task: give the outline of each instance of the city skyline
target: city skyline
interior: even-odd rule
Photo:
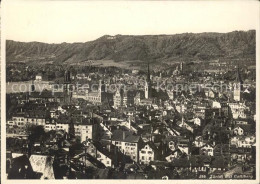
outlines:
[[[1,183],[11,183],[21,180],[29,183],[39,179],[51,183],[61,179],[75,181],[79,183],[101,181],[110,182],[132,180],[153,181],[170,180],[182,183],[216,183],[220,180],[252,183],[259,182],[259,118],[258,107],[259,67],[258,63],[259,35],[259,1],[243,1],[183,1],[86,1],[34,1],[12,0],[2,2],[1,15],[3,40],[2,45],[5,63],[2,69],[2,98]]]

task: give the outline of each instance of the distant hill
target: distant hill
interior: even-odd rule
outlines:
[[[88,60],[109,60],[120,61],[143,60],[152,59],[159,62],[162,61],[189,60],[209,60],[219,58],[255,58],[256,36],[255,30],[248,31],[236,31],[228,33],[200,33],[196,34],[192,33],[187,33],[171,35],[146,35],[142,36],[120,35],[113,36],[105,35],[96,40],[83,43],[72,43],[50,44],[35,42],[18,42],[8,40],[6,44],[6,54],[7,62],[16,62],[18,61],[29,62],[52,61],[60,64],[65,62],[67,63],[80,62]]]

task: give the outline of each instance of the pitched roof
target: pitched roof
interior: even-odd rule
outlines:
[[[242,81],[239,70],[239,67],[237,67],[236,76],[235,82],[238,82],[242,83]]]
[[[140,140],[140,136],[135,135],[134,136],[131,132],[119,130],[116,130],[112,132],[112,136],[111,140],[116,141],[128,142],[132,142],[136,143]]]
[[[29,160],[30,160],[31,165],[33,169],[33,171],[40,173],[42,173],[41,179],[55,179],[54,174],[53,167],[52,167],[54,159],[52,157],[43,155],[31,155]]]
[[[144,148],[147,144],[153,151],[157,151],[158,149],[155,144],[155,143],[150,141],[145,143],[144,143],[140,149]]]

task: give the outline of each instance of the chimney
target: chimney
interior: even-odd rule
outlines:
[[[125,140],[125,131],[123,131],[123,140]]]

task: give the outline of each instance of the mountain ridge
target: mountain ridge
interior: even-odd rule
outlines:
[[[116,36],[105,35],[95,40],[87,42],[65,43],[67,42],[53,44],[38,42],[20,42],[9,40],[6,41],[6,56],[7,62],[29,62],[50,61],[61,64],[66,63],[83,62],[89,60],[104,60],[125,61],[138,60],[142,61],[150,59],[159,62],[164,61],[187,60],[209,60],[219,58],[255,58],[256,33],[254,29],[247,31],[235,31],[227,33],[203,32],[205,33],[187,33],[168,35],[114,35]]]

